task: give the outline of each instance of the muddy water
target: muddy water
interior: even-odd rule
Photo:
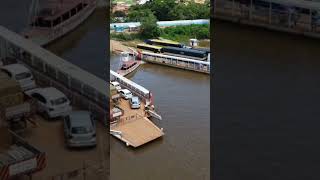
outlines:
[[[198,179],[205,180],[209,179],[209,158],[210,123],[209,110],[210,104],[209,95],[210,91],[209,76],[207,75],[151,64],[143,64],[137,71],[128,78],[143,86],[152,92],[155,97],[155,103],[157,112],[162,115],[162,122],[155,121],[160,127],[164,128],[165,136],[161,139],[157,140],[137,149],[128,148],[123,143],[112,137],[110,139],[111,167],[111,180],[129,180],[133,179],[154,180],[193,180]],[[112,56],[110,60],[111,69],[116,70],[119,66],[119,56]]]
[[[320,147],[319,136],[319,103],[320,97],[319,92],[320,63],[319,59],[320,53],[319,40],[305,38],[297,36],[234,24],[222,22],[216,22],[215,27],[215,47],[216,70],[214,94],[214,114],[213,118],[214,134],[214,149],[216,160],[214,164],[215,178],[219,180],[237,179],[272,179],[276,180],[289,179],[319,179],[320,174],[317,168],[320,160],[319,155]]]

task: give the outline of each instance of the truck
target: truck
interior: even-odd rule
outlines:
[[[40,171],[46,167],[46,163],[47,161],[45,152],[39,150],[27,142],[14,132],[5,127],[0,127],[0,180],[6,180],[27,175],[28,176],[32,176],[33,173]]]
[[[19,83],[9,77],[4,73],[0,71],[0,85],[1,83],[0,90],[0,127],[7,127],[12,130],[16,132],[22,132],[27,126],[27,121],[34,112],[35,107],[35,103],[23,93]]]

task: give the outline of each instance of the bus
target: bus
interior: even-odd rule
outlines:
[[[145,43],[149,44],[150,45],[168,46],[173,47],[183,48],[184,46],[184,45],[178,42],[173,41],[169,40],[152,39],[151,39],[147,39],[146,41],[145,39]]]
[[[137,48],[143,50],[151,51],[155,53],[161,53],[162,51],[162,47],[158,46],[155,46],[147,44],[137,44]]]

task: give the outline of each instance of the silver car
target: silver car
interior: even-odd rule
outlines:
[[[96,130],[95,121],[93,117],[90,112],[84,111],[72,111],[68,117],[67,115],[64,119],[64,130],[66,141],[66,143],[68,147],[85,147],[96,146]]]
[[[132,96],[134,97],[130,98],[129,102],[132,109],[139,109],[140,107],[140,101],[138,97],[136,96]]]

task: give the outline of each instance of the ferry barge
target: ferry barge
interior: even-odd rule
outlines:
[[[129,53],[125,52],[121,52],[121,66],[117,73],[123,76],[126,76],[134,72],[140,65],[142,61],[137,61],[134,56],[130,56]]]
[[[88,18],[93,12],[96,8],[97,4],[97,0],[56,0],[52,1],[46,1],[43,6],[39,8],[39,3],[32,2],[30,18],[29,23],[29,27],[21,33],[25,38],[30,39],[34,42],[39,45],[44,46],[65,35],[69,32],[73,30]]]

